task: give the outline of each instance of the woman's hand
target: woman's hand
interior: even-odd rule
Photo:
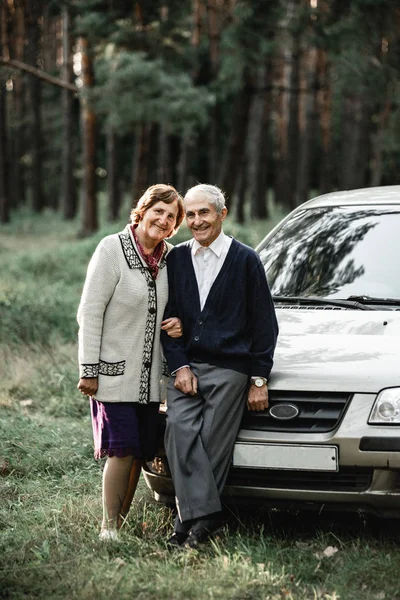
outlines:
[[[182,336],[182,325],[180,319],[176,317],[172,317],[165,320],[161,322],[161,329],[165,331],[170,337],[174,338],[178,338]]]
[[[96,394],[98,387],[98,379],[97,377],[95,378],[80,378],[77,387],[84,395],[93,396]]]

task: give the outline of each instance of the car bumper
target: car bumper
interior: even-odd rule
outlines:
[[[320,508],[324,507],[365,511],[390,516],[400,517],[400,453],[397,441],[400,437],[400,426],[368,426],[368,418],[376,396],[371,394],[355,394],[339,427],[333,432],[317,434],[271,432],[240,429],[237,443],[264,445],[267,449],[270,444],[334,446],[338,449],[338,473],[320,473],[304,470],[300,471],[232,467],[223,494],[225,499],[244,504],[256,503],[268,506],[288,506],[298,508]],[[153,472],[145,467],[144,474],[147,483],[157,500],[172,503],[174,496],[173,484],[170,477]],[[385,448],[382,450],[363,450],[362,448]],[[361,440],[369,440],[364,445]]]

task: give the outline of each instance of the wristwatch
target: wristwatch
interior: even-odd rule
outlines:
[[[267,384],[267,379],[263,377],[251,377],[251,383],[257,387],[261,388],[262,387]]]

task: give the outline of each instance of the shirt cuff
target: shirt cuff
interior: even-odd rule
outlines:
[[[175,376],[178,371],[183,368],[190,368],[190,365],[182,365],[182,366],[178,368],[172,372],[171,373],[172,376]]]

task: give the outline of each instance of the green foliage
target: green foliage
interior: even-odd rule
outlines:
[[[259,66],[265,64],[266,57],[271,54],[275,47],[275,29],[282,10],[279,3],[261,0],[255,2],[244,0],[236,3],[232,21],[222,32],[221,45],[221,64],[216,81],[211,84],[212,89],[216,91],[218,99],[223,100],[236,93],[243,84],[243,73],[246,68],[256,77]]]
[[[77,302],[84,278],[88,259],[94,246],[93,241],[85,241],[58,247],[56,250],[42,249],[31,252],[8,253],[3,251],[3,259],[0,266],[0,344],[40,344],[48,346],[54,343],[55,338],[60,337],[65,341],[73,341],[76,336],[76,326],[75,317]]]
[[[110,49],[110,55],[106,53],[104,59],[98,63],[96,72],[99,81],[104,83],[97,86],[94,95],[95,105],[100,114],[107,115],[107,119],[121,134],[134,129],[137,124],[145,122],[149,123],[156,122],[165,125],[169,133],[180,133],[185,136],[190,135],[195,128],[204,127],[207,121],[208,110],[213,103],[213,97],[206,89],[194,86],[188,74],[168,69],[161,59],[151,60],[143,53],[125,51],[117,53]]]

